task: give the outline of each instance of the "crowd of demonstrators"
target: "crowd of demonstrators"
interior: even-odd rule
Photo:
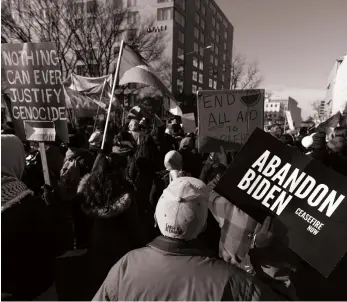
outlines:
[[[270,217],[262,225],[212,190],[234,157],[220,148],[219,152],[203,155],[195,148],[196,134],[186,134],[176,118],[170,127],[151,125],[150,119],[133,117],[121,127],[106,125],[104,121],[98,122],[94,133],[88,133],[85,127],[69,128],[69,143],[62,147],[58,141],[47,144],[47,158],[52,186],[44,185],[39,153],[26,143],[26,148],[16,136],[2,134],[2,194],[3,258],[2,298],[14,300],[32,300],[48,288],[56,277],[54,271],[57,256],[62,257],[70,251],[85,251],[81,275],[86,284],[72,297],[81,299],[110,300],[219,300],[296,299],[293,282],[300,293],[299,298],[305,297],[304,287],[294,281],[294,271],[299,267],[298,260],[278,238],[286,236]],[[279,127],[269,132],[286,145],[299,150],[344,175],[347,171],[346,127],[336,127],[330,136],[319,130],[285,131]],[[32,153],[36,155],[26,162],[25,156]],[[101,148],[104,134],[106,138],[103,151]],[[68,269],[63,275],[69,275]]]

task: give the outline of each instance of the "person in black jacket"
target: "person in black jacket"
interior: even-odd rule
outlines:
[[[100,153],[95,162],[92,171],[82,179],[78,189],[82,211],[92,220],[92,226],[90,236],[90,244],[88,252],[90,257],[91,271],[91,283],[89,287],[91,295],[98,288],[114,263],[131,250],[146,245],[146,235],[140,220],[133,186],[125,179],[125,170],[127,163],[126,158],[117,154],[110,154],[108,155]]]
[[[53,262],[55,254],[54,247],[54,234],[51,213],[49,207],[43,199],[34,196],[32,191],[21,181],[25,165],[25,154],[23,145],[17,136],[11,135],[1,135],[1,210],[2,240],[1,257],[2,261],[1,274],[1,282],[2,298],[14,300],[33,300],[49,288],[53,281]]]

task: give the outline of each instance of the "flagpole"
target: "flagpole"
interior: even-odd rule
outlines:
[[[100,107],[100,106],[98,103],[98,107],[97,111],[94,125],[93,130],[94,133],[95,129],[97,121],[99,111]],[[106,80],[105,78],[103,85],[101,93],[99,100],[99,104],[101,102],[105,86],[106,82]]]
[[[111,111],[111,107],[113,100],[115,89],[117,83],[117,79],[119,74],[120,63],[123,50],[124,46],[124,40],[122,40],[121,43],[120,47],[117,61],[117,65],[115,73],[114,80],[111,92],[111,96],[108,111],[106,121],[103,138],[101,149],[102,149],[103,151],[105,142],[107,131],[108,125]]]

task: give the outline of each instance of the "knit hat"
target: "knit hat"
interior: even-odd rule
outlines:
[[[187,137],[183,139],[182,140],[180,144],[180,150],[189,150],[189,151],[193,149],[194,146],[193,139],[189,137]]]
[[[344,150],[347,146],[347,143],[345,138],[341,137],[334,137],[334,138],[330,140],[327,144],[330,149],[335,153],[339,153]]]
[[[196,239],[200,233],[202,233],[206,224],[208,213],[208,204],[209,192],[207,186],[201,181],[197,179],[189,177],[181,177],[173,181],[164,191],[157,205],[155,215],[158,225],[162,235],[176,239],[191,240]]]
[[[164,159],[164,164],[165,168],[169,171],[174,170],[182,170],[182,157],[180,153],[176,151],[169,151],[166,155]]]
[[[314,132],[314,134],[304,137],[301,142],[303,146],[303,147],[308,148],[313,144],[313,137],[315,134]]]
[[[21,180],[26,164],[25,159],[25,154],[24,145],[18,137],[14,135],[1,135],[1,174],[5,174],[8,176],[14,177]]]

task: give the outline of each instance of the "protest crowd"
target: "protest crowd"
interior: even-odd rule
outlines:
[[[286,246],[277,233],[274,219],[269,216],[261,224],[234,205],[232,200],[228,200],[214,191],[214,187],[237,155],[237,151],[226,151],[221,147],[219,152],[201,154],[197,149],[199,133],[185,133],[180,120],[174,117],[168,125],[156,123],[142,116],[129,116],[127,121],[118,125],[99,120],[92,132],[83,124],[68,124],[70,142],[46,142],[46,153],[51,185],[45,185],[37,142],[21,142],[10,124],[3,124],[1,140],[2,270],[2,300],[35,300],[53,287],[59,300],[95,300],[99,301],[136,300],[347,300],[346,279],[347,263],[344,257],[329,278],[325,278]],[[347,177],[347,128],[345,115],[333,126],[327,124],[290,130],[280,126],[263,129],[283,143]],[[231,196],[235,188],[229,187]]]

